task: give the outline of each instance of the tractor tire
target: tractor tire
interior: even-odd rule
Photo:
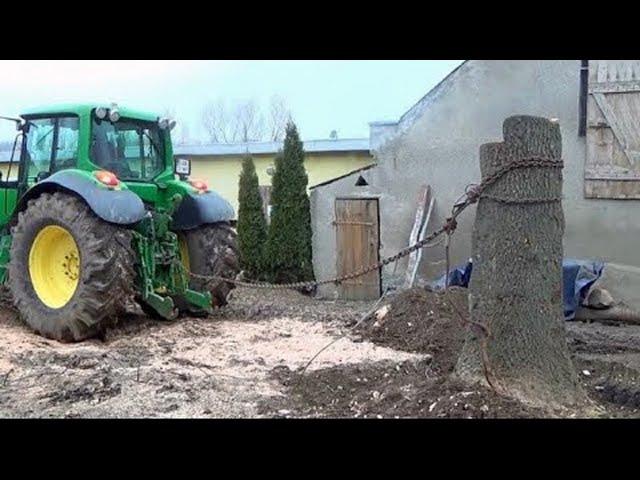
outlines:
[[[231,279],[235,279],[239,271],[239,265],[236,234],[235,230],[227,223],[216,223],[183,232],[188,252],[188,258],[186,264],[191,272],[205,276],[217,276]],[[227,304],[228,294],[236,287],[233,283],[222,280],[208,280],[192,277],[189,282],[191,289],[203,292],[208,290],[211,294],[213,307],[221,307]]]
[[[27,208],[19,214],[17,224],[12,230],[12,240],[9,269],[9,285],[15,305],[24,321],[34,330],[45,337],[64,342],[80,341],[101,334],[106,327],[114,324],[119,314],[124,313],[127,300],[133,297],[134,253],[131,247],[131,231],[108,223],[98,218],[82,200],[68,193],[46,193],[28,202]]]

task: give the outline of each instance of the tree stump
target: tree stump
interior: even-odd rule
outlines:
[[[580,403],[584,397],[566,345],[562,300],[562,271],[564,216],[560,199],[562,191],[562,173],[560,168],[531,167],[510,171],[485,191],[478,202],[472,239],[473,269],[469,292],[471,327],[456,368],[457,375],[464,381],[487,383],[500,392],[529,403],[564,405]],[[544,118],[525,116],[516,116],[506,119],[503,125],[504,143],[483,144],[480,149],[480,165],[483,180],[514,161],[535,157],[561,162],[561,135],[558,123]]]

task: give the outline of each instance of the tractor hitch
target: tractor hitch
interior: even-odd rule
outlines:
[[[212,311],[212,301],[210,292],[199,292],[189,288],[189,273],[181,261],[181,256],[177,234],[169,229],[171,216],[182,200],[181,195],[175,195],[170,207],[165,210],[149,211],[146,217],[141,221],[133,232],[133,240],[138,254],[137,275],[137,285],[139,299],[151,307],[160,317],[168,319],[175,319],[178,313],[176,306],[195,313]]]

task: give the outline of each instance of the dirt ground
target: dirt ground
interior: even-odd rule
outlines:
[[[153,321],[135,310],[101,338],[76,344],[62,344],[34,335],[6,305],[0,312],[0,417],[185,417],[210,418],[259,417],[354,417],[358,418],[429,417],[475,418],[494,417],[544,417],[551,413],[538,409],[533,409],[482,388],[468,388],[448,378],[462,343],[464,328],[459,312],[466,312],[466,291],[451,290],[454,306],[439,295],[419,288],[391,296],[379,304],[389,310],[382,320],[373,316],[352,329],[372,307],[373,302],[320,301],[292,291],[255,291],[239,288],[234,291],[229,305],[209,318],[185,318],[172,322]],[[601,417],[640,417],[640,327],[599,325],[568,322],[568,341],[583,383],[591,398],[599,405]],[[304,369],[317,352],[341,335],[347,335],[331,345]]]

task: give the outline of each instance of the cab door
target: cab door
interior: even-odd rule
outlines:
[[[56,116],[44,118],[29,118],[23,129],[21,147],[15,151],[10,173],[8,168],[0,183],[0,223],[5,224],[14,212],[18,200],[30,186],[46,178],[57,171],[76,166],[78,153],[78,116]]]
[[[16,207],[18,194],[19,161],[21,148],[20,145],[22,138],[20,133],[11,152],[7,163],[3,164],[0,170],[0,226],[4,226],[7,222]]]

